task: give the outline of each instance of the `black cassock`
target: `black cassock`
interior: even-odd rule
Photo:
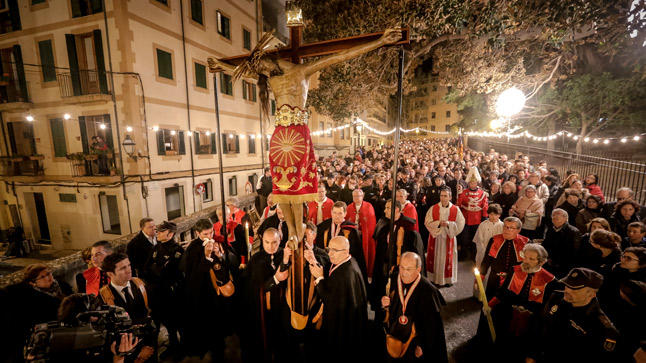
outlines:
[[[413,323],[415,328],[416,335],[413,339],[401,361],[447,362],[448,360],[446,344],[443,323],[440,313],[441,309],[445,302],[439,290],[430,283],[425,277],[421,276],[420,280],[409,299],[407,305],[405,314],[402,314],[402,305],[398,293],[398,286],[396,278],[391,284],[389,315],[388,326],[389,328],[396,324],[400,316],[405,315],[408,320],[408,324]],[[423,354],[421,358],[415,359],[415,350],[417,345],[421,348]],[[406,287],[410,288],[411,284]]]
[[[283,221],[282,225],[280,220],[277,215],[278,214],[273,214],[273,215],[264,220],[258,228],[257,233],[261,241],[265,230],[269,228],[275,228],[279,230],[282,234],[280,243],[280,247],[284,247],[288,238],[288,229],[287,222]]]
[[[363,278],[357,262],[352,258],[346,262],[331,268],[331,273],[327,274],[316,286],[316,290],[323,302],[324,308],[322,317],[320,355],[333,361],[339,361],[340,356],[347,361],[363,358],[366,348],[366,337],[368,320],[367,309],[367,296]]]
[[[356,224],[348,221],[341,222],[340,232],[336,235],[345,237],[349,240],[350,246],[350,254],[356,261],[364,280],[364,285],[368,285],[367,269],[362,244],[361,236]],[[331,227],[333,223],[331,217],[318,225],[315,243],[317,247],[324,249],[328,247],[329,242],[332,238],[332,231]]]
[[[388,277],[393,277],[392,281],[396,282],[395,278],[398,273],[398,261],[397,256],[401,256],[404,252],[416,252],[424,262],[424,249],[421,238],[418,232],[414,230],[415,220],[401,215],[396,222],[395,239],[396,243],[388,243],[390,227],[392,224],[388,218],[384,218],[380,219],[375,229],[374,238],[376,242],[376,250],[372,284],[370,291],[370,299],[372,308],[381,307],[380,299],[386,293],[385,289],[387,284]],[[397,242],[400,233],[403,229],[403,238],[400,249]],[[422,265],[422,274],[424,274],[424,263]]]

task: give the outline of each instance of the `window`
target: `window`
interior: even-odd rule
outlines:
[[[237,177],[235,176],[233,176],[228,179],[229,195],[230,196],[236,196],[237,194]]]
[[[35,5],[41,4],[46,2],[48,0],[31,0],[31,4],[32,6]]]
[[[17,1],[12,1],[2,0],[0,3],[0,34],[21,30],[21,23],[19,9]]]
[[[436,112],[431,112],[431,119],[435,119],[436,117]]]
[[[102,12],[103,11],[102,4],[102,0],[71,0],[72,14],[73,17],[79,17],[86,16]]]
[[[273,117],[276,113],[276,102],[275,100],[271,100],[271,114]]]
[[[168,0],[154,0],[157,1],[159,3],[164,4],[162,5],[168,6]]]
[[[319,122],[319,130],[323,130],[325,129],[325,125],[324,122]]]
[[[248,176],[248,182],[251,184],[252,188],[252,192],[254,192],[257,190],[255,189],[258,182],[258,176],[255,172],[254,174]]]
[[[449,124],[445,125],[445,130],[446,132],[450,132],[451,125],[447,125]]]
[[[54,58],[53,52],[52,39],[40,41],[38,43],[39,50],[40,60],[42,67],[43,81],[46,82],[56,81],[56,74]]]
[[[347,129],[341,129],[340,132],[340,137],[342,140],[345,139],[345,130]]]
[[[230,19],[224,15],[219,11],[216,12],[217,20],[217,30],[219,34],[228,39],[231,39],[230,28]]]
[[[215,154],[217,150],[216,147],[216,141],[215,134],[208,131],[204,131],[200,132],[194,132],[195,144],[195,154]]]
[[[89,154],[94,143],[93,136],[99,136],[106,143],[109,150],[114,150],[113,138],[111,129],[110,114],[103,114],[105,115],[85,116],[79,116],[79,127],[83,151],[85,154]]]
[[[431,98],[431,105],[436,105],[437,101],[434,97],[432,100]]]
[[[232,133],[224,133],[226,134],[222,134],[222,142],[223,148],[222,152],[225,153],[238,153],[240,152],[239,143],[239,136]]]
[[[264,138],[265,151],[269,151],[270,142],[270,138],[268,134],[267,137]]]
[[[333,136],[332,133],[332,124],[330,123],[328,123],[328,128],[329,130],[327,134],[328,137],[332,137]]]
[[[160,49],[156,49],[157,56],[158,76],[172,80],[173,78],[172,56],[171,53],[165,51]]]
[[[195,77],[196,87],[207,89],[207,85],[206,68],[203,64],[198,63],[194,63],[195,73]]]
[[[11,147],[12,155],[27,156],[37,154],[33,128],[33,123],[25,121],[19,121],[17,122],[11,122],[7,123],[8,133],[10,137],[9,141]]]
[[[246,29],[243,29],[243,48],[249,50],[251,50],[251,32]]]
[[[67,153],[65,136],[64,125],[64,121],[60,118],[56,118],[54,119],[50,119],[50,125],[51,129],[52,141],[54,149],[54,157],[65,157]]]
[[[201,25],[203,25],[203,17],[202,13],[203,8],[202,7],[203,5],[202,0],[191,0],[191,19],[197,23]]]
[[[435,125],[431,125],[431,131],[435,131],[436,129]]]
[[[73,194],[59,193],[59,200],[60,202],[71,203],[76,203],[77,201],[76,194]]]
[[[184,215],[184,195],[183,186],[176,186],[165,188],[165,194],[167,215],[167,219],[170,220],[180,217]]]
[[[450,118],[451,116],[451,111],[446,111],[446,118]]]
[[[226,73],[221,73],[220,78],[220,85],[221,93],[233,96],[233,88],[232,79],[231,75],[225,74]]]
[[[117,197],[114,195],[107,195],[103,192],[99,192],[99,200],[102,223],[104,233],[113,234],[121,234]]]
[[[108,94],[108,87],[103,49],[101,30],[97,29],[95,31],[79,34],[65,34],[68,58],[70,70],[69,74],[65,74],[63,79],[65,87],[61,87],[62,97],[95,94]]]
[[[243,99],[253,101],[251,102],[256,102],[257,98],[256,93],[256,85],[254,84],[243,80],[242,82],[243,88]]]
[[[178,131],[165,129],[161,129],[157,131],[157,137],[158,155],[184,155],[185,153],[184,131]]]
[[[208,202],[213,201],[213,186],[212,181],[213,180],[209,179],[202,183],[205,187],[204,192],[202,195],[202,201],[204,202]]]
[[[248,149],[249,154],[256,154],[256,148],[255,137],[254,135],[250,135],[248,139]]]

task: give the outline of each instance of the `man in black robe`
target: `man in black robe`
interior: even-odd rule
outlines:
[[[323,302],[324,308],[322,319],[320,349],[320,356],[326,361],[338,361],[341,356],[344,361],[358,361],[363,358],[366,351],[366,330],[368,322],[367,307],[367,296],[363,278],[358,264],[350,254],[350,242],[344,236],[338,236],[331,239],[328,248],[331,265],[329,272],[325,275],[322,267],[311,264],[309,266],[311,274],[315,278],[316,290]]]
[[[289,236],[287,223],[284,219],[284,215],[279,205],[275,208],[276,213],[269,217],[262,222],[257,231],[258,235],[262,237],[265,231],[269,228],[273,228],[277,230],[279,234],[280,246],[283,249]]]
[[[414,220],[401,214],[401,202],[395,201],[395,226],[390,222],[391,208],[391,201],[388,201],[385,206],[385,216],[378,223],[375,229],[374,238],[376,242],[376,250],[371,289],[371,306],[376,310],[378,315],[382,312],[376,308],[381,305],[379,301],[386,292],[385,290],[389,277],[394,281],[398,272],[397,270],[401,256],[406,252],[412,252],[416,253],[420,256],[424,256],[424,250],[421,238],[419,234],[414,228],[415,224]],[[395,229],[395,243],[389,243],[391,227]]]
[[[332,218],[325,220],[317,226],[316,246],[323,249],[327,248],[331,239],[337,236],[343,236],[349,241],[350,247],[350,254],[355,259],[364,279],[364,283],[367,287],[368,282],[367,275],[367,270],[360,233],[355,223],[345,220],[347,209],[346,203],[339,201],[334,203],[331,214]]]
[[[229,298],[221,293],[219,287],[223,287],[230,282],[229,266],[239,264],[237,258],[226,243],[214,242],[213,237],[213,225],[209,219],[199,219],[194,228],[198,237],[190,242],[180,263],[180,269],[184,274],[185,278],[184,313],[184,338],[187,355],[202,357],[210,350],[214,361],[223,361],[224,339],[232,324],[230,314]]]
[[[413,252],[406,252],[402,255],[398,268],[398,274],[391,285],[389,295],[381,298],[381,306],[388,310],[387,331],[390,337],[405,343],[410,340],[410,342],[406,348],[398,351],[401,355],[400,357],[393,357],[392,344],[388,350],[392,358],[400,358],[396,361],[413,361],[448,362],[448,358],[443,323],[440,311],[445,302],[438,289],[420,273],[423,265],[420,256]],[[414,327],[415,335],[410,339]]]
[[[155,229],[155,224],[153,218],[144,218],[140,220],[140,231],[127,245],[126,252],[132,265],[133,271],[135,276],[142,277],[143,271],[146,263],[151,254],[154,247],[157,243]]]

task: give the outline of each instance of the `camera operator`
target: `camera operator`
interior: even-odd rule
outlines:
[[[148,299],[144,282],[137,278],[132,276],[132,271],[129,259],[124,253],[115,253],[106,257],[103,261],[102,268],[107,274],[110,279],[110,283],[100,289],[99,294],[101,299],[105,304],[119,306],[125,309],[132,320],[134,324],[139,324],[149,322],[149,314]],[[136,361],[143,362],[152,356],[155,352],[154,348],[155,344],[154,334],[144,337],[143,346],[139,352]]]

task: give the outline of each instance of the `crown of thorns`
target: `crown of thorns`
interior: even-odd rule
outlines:
[[[246,60],[237,66],[234,71],[233,76],[234,81],[235,81],[242,77],[255,77],[259,72],[260,64],[263,56],[270,50],[268,45],[274,38],[272,33],[266,32],[262,37],[246,59]]]

